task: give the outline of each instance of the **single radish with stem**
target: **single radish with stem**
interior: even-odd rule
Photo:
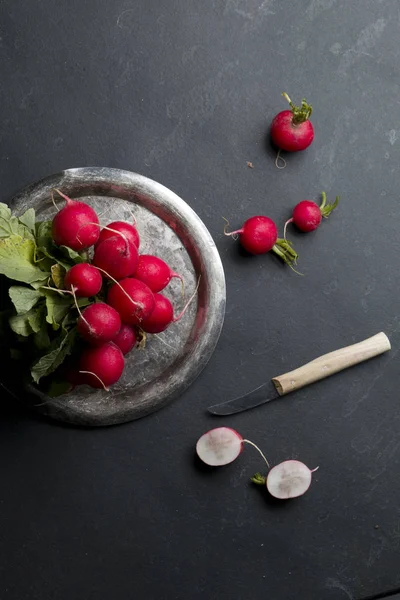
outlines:
[[[119,332],[121,328],[121,319],[119,313],[113,308],[107,304],[102,302],[98,302],[88,306],[81,312],[78,306],[79,316],[77,323],[77,330],[81,337],[90,344],[99,345],[113,340]]]
[[[139,325],[152,314],[155,304],[154,295],[148,286],[142,282],[133,278],[125,278],[109,288],[107,299],[108,304],[117,310],[120,315],[123,322],[132,325]]]
[[[170,324],[177,322],[183,317],[197,293],[200,281],[200,277],[195,289],[195,290],[180,313],[174,317],[174,310],[172,304],[168,298],[158,293],[154,294],[155,305],[151,315],[140,324],[141,328],[144,332],[154,334],[160,333],[167,329]]]
[[[142,281],[151,289],[153,293],[159,292],[165,288],[168,285],[172,278],[179,278],[183,289],[183,277],[172,270],[166,262],[156,256],[143,254],[139,256],[138,265],[134,277]]]
[[[101,268],[105,272],[109,274],[114,279],[119,280],[130,276],[134,274],[136,270],[138,262],[138,251],[135,245],[122,235],[118,236],[116,235],[107,239],[96,245],[94,252],[93,261],[94,266]]]
[[[260,449],[251,441],[243,438],[236,430],[226,427],[220,427],[211,430],[202,435],[197,442],[196,447],[196,452],[199,458],[206,464],[210,466],[223,466],[232,462],[240,455],[243,450],[244,444],[246,443],[254,447],[261,455],[269,468],[270,468],[268,461]]]
[[[318,206],[315,202],[308,200],[303,200],[295,206],[292,217],[285,223],[284,230],[284,237],[286,240],[286,231],[288,224],[293,223],[301,232],[310,232],[318,228],[321,223],[323,217],[328,218],[332,211],[338,206],[339,200],[339,196],[336,196],[335,202],[331,203],[327,203],[327,197],[325,192],[322,192],[322,203]]]
[[[127,324],[122,323],[120,330],[117,334],[112,340],[120,349],[124,355],[131,351],[137,343],[137,337],[135,329],[131,326]]]
[[[103,281],[102,276],[96,267],[88,263],[78,263],[69,269],[64,278],[64,285],[67,291],[71,291],[73,287],[77,297],[90,297],[95,296],[100,292]]]
[[[232,237],[239,236],[239,240],[244,249],[251,254],[256,255],[263,254],[272,251],[288,265],[293,269],[293,264],[296,264],[298,256],[289,241],[278,237],[278,233],[276,225],[269,217],[263,216],[253,216],[245,221],[242,227],[236,231],[228,232],[229,223],[227,220],[224,230],[224,234]]]
[[[79,374],[84,375],[83,382],[94,388],[100,389],[102,388],[107,391],[109,386],[117,382],[121,376],[125,365],[124,356],[120,350],[113,342],[109,342],[102,345],[88,348],[82,353],[79,363]]]
[[[299,497],[305,493],[310,487],[312,479],[312,475],[318,468],[311,470],[303,463],[297,460],[287,460],[277,465],[271,469],[266,477],[262,476],[260,473],[256,473],[251,479],[252,482],[261,485],[265,485],[272,496],[278,499],[287,499]]]
[[[140,244],[140,239],[138,231],[134,225],[124,221],[115,221],[102,228],[100,232],[98,243],[100,243],[108,238],[113,236],[113,233],[120,233],[138,248],[139,248]]]
[[[296,106],[291,100],[287,94],[283,92],[283,96],[289,103],[291,110],[283,110],[275,116],[272,122],[270,131],[272,140],[277,147],[282,150],[291,152],[304,150],[311,144],[314,138],[314,131],[313,126],[309,119],[312,113],[312,106],[303,99],[300,107]]]
[[[55,244],[66,246],[76,251],[81,251],[87,249],[96,243],[99,237],[99,221],[96,212],[88,205],[82,202],[73,200],[61,192],[60,190],[56,189],[57,193],[66,200],[66,204],[54,217],[52,223],[52,237]]]

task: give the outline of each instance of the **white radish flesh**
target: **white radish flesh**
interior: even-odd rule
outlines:
[[[210,466],[221,466],[226,465],[234,461],[240,454],[243,448],[243,439],[241,435],[233,429],[225,427],[220,427],[211,430],[201,436],[196,445],[196,452],[200,459],[206,464]]]
[[[316,470],[311,471],[304,463],[296,460],[287,460],[273,467],[268,474],[266,481],[267,488],[270,494],[276,498],[281,499],[285,499],[294,498],[302,495],[307,491],[310,486],[312,478],[312,472]]]

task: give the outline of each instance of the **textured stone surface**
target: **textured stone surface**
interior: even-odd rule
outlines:
[[[223,333],[207,369],[180,399],[149,417],[120,427],[92,430],[64,428],[21,411],[1,416],[1,596],[10,600],[154,600],[359,600],[400,586],[400,549],[399,306],[399,181],[400,147],[398,66],[400,61],[398,0],[173,0],[84,0],[56,1],[3,0],[0,5],[1,116],[0,175],[2,200],[9,200],[22,186],[71,166],[108,165],[142,173],[172,189],[195,209],[213,235],[222,257],[227,280],[227,309]],[[278,401],[231,419],[216,420],[206,414],[206,407],[257,387],[269,378],[324,353],[382,331],[391,338],[392,352]],[[199,470],[192,459],[196,438],[216,424],[232,426],[261,446],[272,463],[296,457],[312,466],[320,465],[309,493],[296,502],[273,504],[247,481],[263,464],[249,447],[232,466],[213,472]],[[304,277],[297,277],[271,256],[248,259],[222,233],[223,215],[236,227],[252,214],[267,214],[282,225],[299,199],[316,199],[323,189],[331,198],[340,193],[341,206],[314,234],[302,235],[290,229]],[[287,156],[287,168],[278,172],[274,165],[275,151],[268,143],[267,128],[275,113],[286,108],[281,91],[299,101],[304,95],[314,106],[315,141],[305,153]]]

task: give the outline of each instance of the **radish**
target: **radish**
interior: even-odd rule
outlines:
[[[184,315],[197,293],[200,281],[200,277],[192,295],[189,299],[180,313],[175,318],[173,307],[169,299],[158,293],[154,294],[155,307],[149,317],[144,320],[141,324],[141,328],[144,332],[153,334],[160,333],[166,329],[173,322],[178,322]]]
[[[73,287],[77,297],[91,297],[98,294],[102,286],[102,277],[97,268],[90,264],[86,263],[80,263],[73,266],[66,274],[64,278],[64,285],[68,291],[71,291]]]
[[[161,294],[157,293],[154,296],[155,305],[153,310],[149,316],[140,325],[144,332],[152,334],[160,333],[166,329],[174,321],[174,311],[170,300]]]
[[[279,149],[292,152],[306,149],[312,142],[314,138],[314,131],[313,126],[309,119],[312,113],[312,107],[303,99],[300,107],[295,106],[287,94],[283,93],[284,98],[289,102],[291,110],[286,110],[278,113],[272,121],[270,133],[273,142]]]
[[[132,325],[139,325],[150,316],[155,306],[154,296],[150,289],[147,285],[140,281],[133,278],[126,278],[112,286],[109,290],[107,300],[108,304],[117,310],[123,322]]]
[[[312,475],[318,468],[311,470],[303,463],[297,460],[287,460],[277,465],[271,469],[266,478],[258,473],[251,480],[257,484],[265,485],[272,496],[278,499],[286,499],[298,497],[304,494],[309,488],[311,484]]]
[[[99,237],[99,221],[96,212],[89,206],[83,202],[75,201],[71,199],[58,190],[56,190],[66,201],[65,207],[58,212],[53,219],[52,224],[52,237],[56,245],[66,246],[76,251],[84,250],[96,243]]]
[[[136,345],[137,339],[136,333],[133,327],[124,323],[123,323],[119,331],[112,341],[118,346],[124,355],[131,351],[134,346]]]
[[[79,373],[85,375],[84,382],[94,388],[102,388],[108,391],[108,387],[118,381],[122,374],[124,367],[124,357],[120,349],[111,341],[100,346],[88,348],[81,354],[79,365]]]
[[[322,201],[319,207],[315,202],[308,200],[304,200],[297,204],[294,209],[292,218],[285,223],[284,236],[286,239],[286,229],[288,224],[293,222],[300,231],[305,232],[310,232],[318,228],[322,220],[322,217],[327,218],[330,214],[337,206],[339,202],[339,197],[337,196],[334,203],[327,203],[327,197],[325,192],[322,192]]]
[[[137,267],[138,261],[138,252],[136,246],[131,242],[121,236],[114,236],[108,238],[96,245],[94,252],[93,263],[96,267],[107,273],[106,278],[110,275],[114,279],[119,280],[133,275]]]
[[[100,302],[87,306],[82,312],[79,310],[80,315],[77,322],[77,329],[82,338],[88,342],[95,345],[101,344],[113,340],[120,330],[121,326],[121,319],[119,313],[113,308],[107,304]]]
[[[243,449],[243,438],[238,432],[233,429],[226,427],[220,427],[211,430],[201,436],[197,442],[196,447],[196,451],[199,458],[206,464],[210,466],[221,466],[226,465],[232,462],[239,456]]]
[[[98,244],[105,240],[115,235],[115,232],[120,232],[127,239],[132,242],[138,249],[140,244],[140,238],[137,230],[135,226],[127,222],[121,221],[117,221],[109,224],[101,230],[99,237]]]
[[[159,292],[166,287],[172,278],[179,278],[183,284],[183,277],[170,269],[166,262],[155,256],[142,254],[139,257],[138,265],[135,273],[135,277],[146,284],[153,292]]]
[[[228,222],[224,229],[225,235],[234,237],[238,235],[241,244],[247,252],[254,255],[263,254],[272,251],[290,266],[297,261],[298,256],[288,240],[278,238],[278,233],[276,225],[271,219],[265,216],[253,216],[245,221],[241,228],[232,232],[227,232]]]
[[[232,462],[238,457],[243,450],[243,444],[246,443],[254,447],[261,455],[269,468],[269,464],[266,458],[260,449],[251,441],[243,438],[236,430],[226,427],[220,427],[211,430],[202,435],[197,442],[196,447],[197,454],[203,462],[211,466],[223,466]]]

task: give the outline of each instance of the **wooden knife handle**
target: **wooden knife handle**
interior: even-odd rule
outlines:
[[[362,362],[379,355],[391,349],[391,345],[387,336],[382,331],[380,333],[363,341],[326,354],[288,373],[273,378],[272,380],[278,392],[281,396],[293,391],[297,390],[307,385],[327,377],[349,367]]]

